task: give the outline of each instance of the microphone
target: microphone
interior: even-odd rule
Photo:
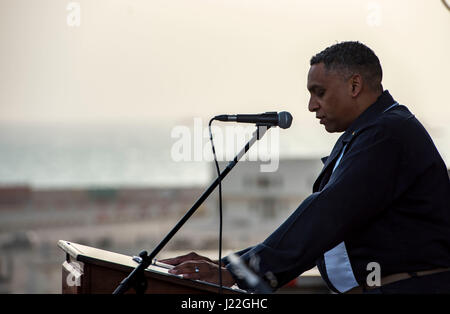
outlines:
[[[230,122],[230,121],[244,123],[255,123],[262,126],[278,126],[283,129],[286,129],[290,127],[292,122],[292,116],[289,112],[283,111],[278,113],[276,112],[268,112],[260,114],[248,114],[226,115],[219,115],[214,117],[215,120]]]
[[[263,279],[258,276],[244,264],[240,258],[234,252],[227,256],[230,263],[230,267],[231,267],[235,275],[240,279],[245,281],[247,285],[253,289],[256,293],[263,294],[268,294],[272,293],[272,289],[270,287]]]

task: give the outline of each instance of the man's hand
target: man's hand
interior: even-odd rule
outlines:
[[[210,282],[215,284],[219,284],[219,268],[218,261],[213,261],[206,257],[197,254],[191,251],[191,253],[173,258],[162,260],[160,262],[176,266],[168,272],[177,275],[181,275],[185,278],[195,280],[200,280]],[[222,286],[232,286],[235,282],[229,271],[223,267],[219,267],[222,274]]]
[[[203,261],[214,262],[207,257],[199,255],[194,252],[192,252],[185,255],[183,255],[176,257],[167,259],[159,260],[160,262],[176,266],[186,261]]]

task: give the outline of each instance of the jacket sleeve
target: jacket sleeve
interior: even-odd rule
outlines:
[[[259,256],[259,268],[254,270],[263,278],[269,274],[274,275],[277,280],[276,288],[280,287],[305,271],[313,267],[317,259],[326,252],[368,224],[392,202],[395,194],[397,172],[401,157],[401,147],[398,140],[383,135],[383,131],[370,130],[360,134],[354,140],[330,178],[326,186],[319,192],[314,193],[304,200],[288,219],[263,242],[241,256],[247,264],[252,256]]]

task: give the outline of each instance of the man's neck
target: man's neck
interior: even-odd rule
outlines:
[[[382,90],[380,91],[369,92],[361,96],[358,102],[359,114],[358,116],[364,112],[368,108],[377,101],[378,98],[382,95],[383,91]]]

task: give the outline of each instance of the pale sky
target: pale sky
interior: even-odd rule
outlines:
[[[134,121],[175,124],[193,117],[208,117],[221,113],[252,113],[287,110],[291,112],[296,123],[317,124],[313,115],[307,111],[308,93],[306,89],[306,78],[311,56],[337,41],[358,40],[370,46],[380,58],[384,72],[384,85],[400,103],[406,104],[426,126],[450,140],[450,133],[444,130],[450,122],[450,101],[448,95],[450,67],[450,11],[438,0],[381,0],[377,1],[347,0],[95,0],[64,1],[60,0],[0,0],[0,123],[19,122],[71,122]],[[70,26],[69,15],[77,13],[66,8],[72,2],[79,6],[80,26]]]

